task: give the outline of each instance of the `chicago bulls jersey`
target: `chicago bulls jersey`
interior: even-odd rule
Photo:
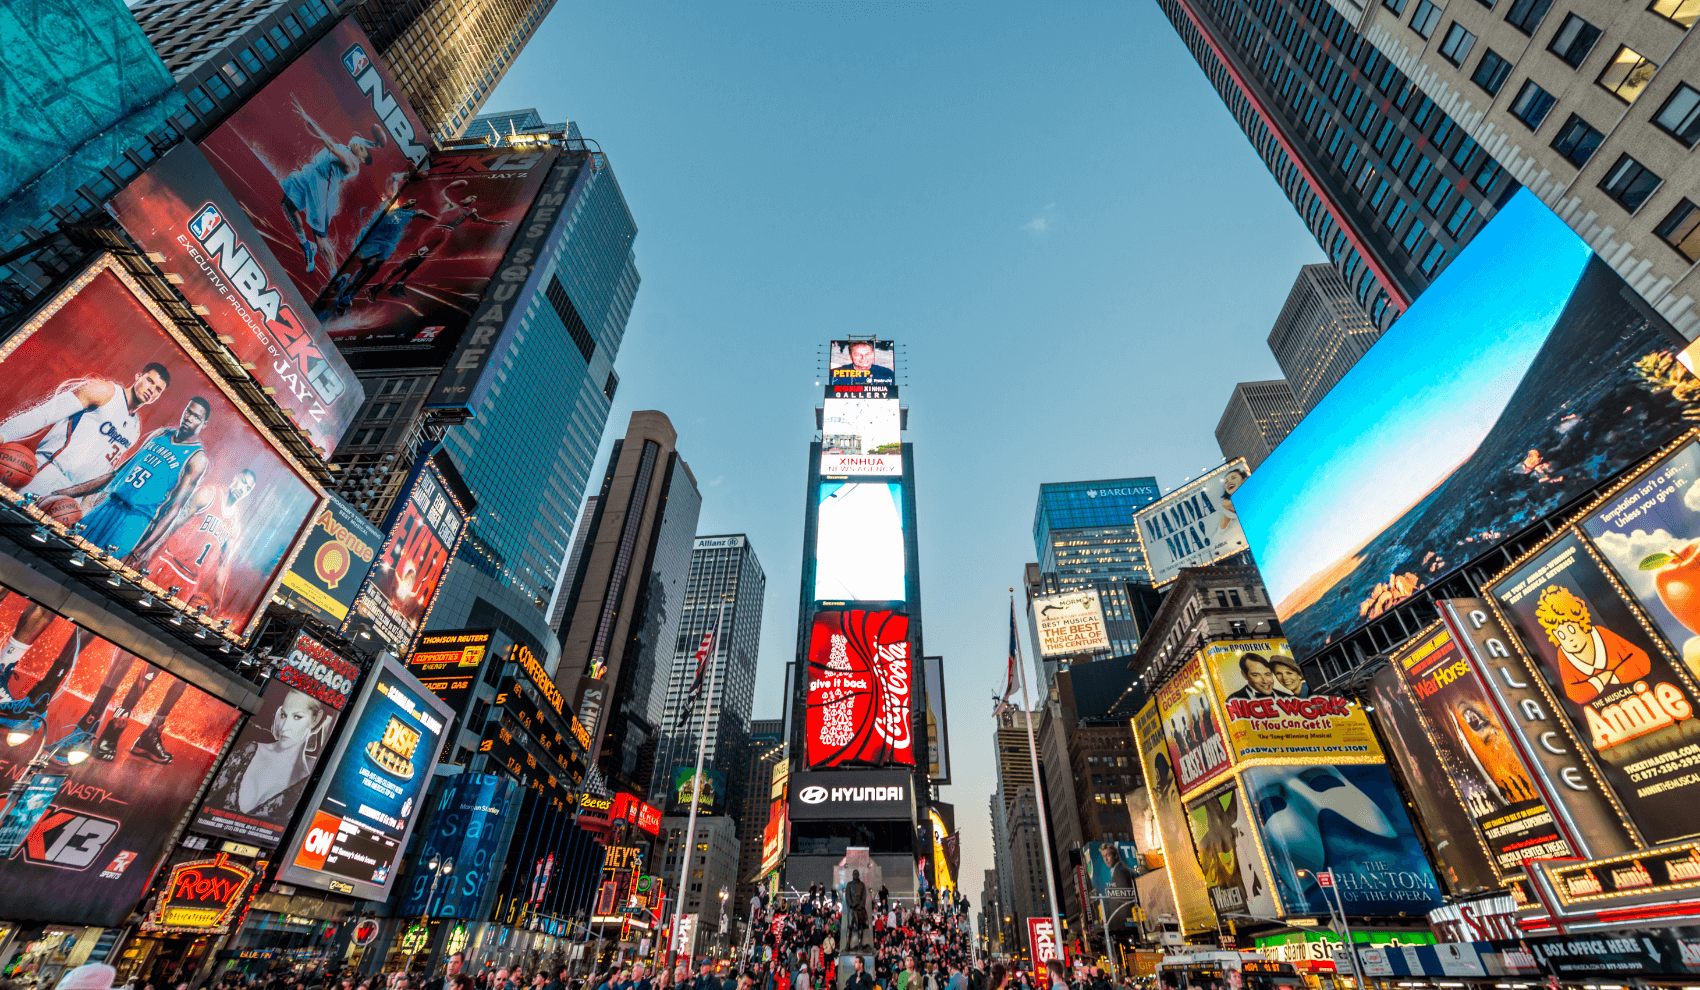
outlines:
[[[213,496],[206,508],[193,514],[176,529],[160,549],[158,557],[190,582],[185,588],[191,588],[216,571],[230,546],[239,537],[241,504],[230,505],[227,498],[228,487],[224,485],[207,486]]]

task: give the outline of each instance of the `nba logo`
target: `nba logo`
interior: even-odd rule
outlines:
[[[205,205],[189,224],[189,229],[192,235],[203,242],[218,227],[222,220],[220,212],[216,206],[210,203]]]
[[[370,62],[361,45],[355,44],[348,49],[342,57],[343,64],[352,77],[358,78]]]

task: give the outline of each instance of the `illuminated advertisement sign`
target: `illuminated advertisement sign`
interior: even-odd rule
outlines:
[[[37,498],[41,513],[62,527],[81,525],[80,538],[94,551],[111,554],[135,572],[148,568],[152,584],[193,608],[206,607],[204,621],[217,627],[229,620],[231,634],[245,637],[277,583],[288,551],[312,517],[319,497],[303,472],[197,352],[176,336],[168,318],[110,256],[102,256],[0,346],[7,386],[0,403],[0,484]]]
[[[166,671],[55,615],[17,592],[7,591],[0,600],[0,634],[26,646],[7,675],[5,687],[16,700],[9,703],[8,737],[25,736],[25,741],[0,748],[0,778],[25,785],[0,800],[0,884],[8,912],[82,925],[120,926],[143,897],[166,854],[173,834],[159,823],[179,821],[186,814],[242,713]]]
[[[1101,900],[1107,924],[1112,929],[1137,927],[1139,920],[1135,875],[1139,862],[1139,855],[1134,842],[1088,842],[1082,851],[1086,864],[1086,874],[1095,896]]]
[[[114,197],[107,209],[165,273],[182,277],[176,287],[193,306],[201,307],[208,325],[252,372],[323,457],[329,457],[364,400],[364,392],[338,349],[333,345],[258,231],[196,146],[185,143],[173,148]]]
[[[1372,678],[1369,696],[1375,710],[1374,719],[1387,740],[1387,759],[1399,768],[1403,787],[1428,837],[1438,877],[1455,897],[1503,887],[1502,871],[1495,867],[1473,814],[1463,805],[1459,786],[1452,782],[1424,716],[1418,711],[1417,702],[1399,670],[1386,664]]]
[[[175,933],[221,934],[228,932],[231,919],[243,903],[243,898],[254,875],[252,870],[229,861],[227,853],[221,853],[213,859],[182,863],[174,867],[154,907],[141,924],[142,930]]]
[[[443,742],[443,730],[453,713],[398,663],[385,657],[368,674],[364,689],[348,715],[350,721],[310,802],[302,825],[284,857],[278,880],[366,899],[384,900],[396,879],[394,874],[420,810]]]
[[[514,783],[496,774],[462,774],[447,779],[436,799],[427,825],[422,828],[422,846],[403,890],[400,909],[408,917],[476,918],[494,871],[501,868],[495,859],[502,835],[502,819],[517,810],[521,800]],[[436,879],[421,865],[434,860],[453,863],[453,871]]]
[[[816,548],[815,600],[820,601],[903,601],[907,599],[903,501],[902,486],[898,483],[824,482],[820,482]]]
[[[943,657],[923,657],[926,694],[926,726],[929,760],[929,781],[938,784],[950,784],[950,767],[949,740],[943,669]]]
[[[316,299],[410,176],[426,163],[428,134],[358,25],[348,17],[294,61],[201,142],[201,150],[245,212],[267,234],[272,250],[304,299]]]
[[[1625,911],[1638,918],[1654,917],[1661,906],[1669,917],[1686,917],[1691,913],[1700,885],[1700,843],[1689,842],[1595,861],[1548,861],[1531,864],[1534,881],[1543,889],[1542,904],[1552,909],[1554,920],[1563,922],[1566,930],[1600,927],[1622,928]],[[1598,916],[1596,925],[1576,925],[1577,919]]]
[[[1492,854],[1501,877],[1520,871],[1524,859],[1573,858],[1574,854],[1518,752],[1517,745],[1473,671],[1469,656],[1459,647],[1448,630],[1439,625],[1395,653],[1390,664],[1401,672],[1416,700],[1416,709],[1446,771],[1446,778],[1469,813]]]
[[[813,618],[809,647],[806,729],[808,766],[815,767],[855,763],[882,766],[892,764],[915,765],[910,713],[914,672],[908,617],[891,611],[819,611]]]
[[[434,455],[422,455],[407,488],[407,496],[392,513],[387,540],[343,628],[343,636],[352,639],[363,636],[375,637],[398,654],[406,656],[434,601],[435,595],[459,544],[468,511],[444,479]]]
[[[1176,578],[1182,568],[1204,566],[1248,548],[1232,502],[1233,494],[1250,474],[1243,459],[1238,459],[1174,490],[1133,515],[1134,523],[1154,586],[1160,587]]]
[[[458,713],[472,694],[479,671],[484,662],[493,633],[489,630],[458,630],[423,634],[415,651],[407,660],[407,667],[424,685]]]
[[[837,340],[830,342],[829,375],[825,395],[829,398],[896,398],[898,394],[895,371],[895,349],[893,341],[860,341]]]
[[[1700,443],[1691,439],[1626,482],[1580,524],[1618,578],[1673,649],[1682,657],[1700,656],[1700,543],[1700,461]]]
[[[672,776],[672,785],[669,791],[665,812],[668,817],[690,815],[695,781],[698,775],[694,767],[675,767]],[[725,772],[718,770],[706,769],[701,772],[702,783],[697,812],[699,816],[724,814],[727,810],[724,803],[728,793]]]
[[[326,751],[327,742],[359,676],[359,668],[304,633],[298,636],[283,665],[267,684],[258,714],[245,725],[214,779],[192,825],[195,830],[269,848],[278,846],[312,773]]]
[[[1689,738],[1700,726],[1693,722],[1695,691],[1685,671],[1623,597],[1600,561],[1577,533],[1567,530],[1520,566],[1488,584],[1489,593],[1518,634],[1524,649],[1533,657],[1553,703],[1566,714],[1625,810],[1651,845],[1700,835],[1700,821],[1692,812],[1700,784],[1691,767],[1698,761]]]
[[[1057,594],[1034,597],[1032,604],[1041,657],[1048,657],[1107,651],[1112,648],[1106,632],[1099,594],[1096,589],[1089,588]]]
[[[1049,960],[1054,959],[1066,962],[1065,950],[1055,931],[1055,925],[1050,917],[1029,917],[1027,921],[1029,938],[1030,958],[1036,969]]]
[[[1224,707],[1231,747],[1237,762],[1380,762],[1382,753],[1360,704],[1345,696],[1314,693],[1284,639],[1218,641],[1206,644],[1201,655]]]
[[[1254,917],[1274,917],[1280,912],[1269,879],[1265,874],[1254,827],[1243,794],[1232,780],[1187,807],[1187,820],[1201,870],[1213,905],[1222,914],[1248,914]]]
[[[1134,731],[1166,865],[1166,886],[1183,931],[1189,934],[1214,929],[1217,919],[1193,845],[1174,765],[1165,737],[1157,702],[1153,699],[1144,706],[1134,719]]]
[[[1679,436],[1688,425],[1683,416],[1700,400],[1662,332],[1625,297],[1626,283],[1531,192],[1519,191],[1238,490],[1233,501],[1283,628],[1301,658],[1311,655]]]
[[[1196,657],[1156,690],[1155,699],[1170,760],[1180,792],[1187,795],[1228,771],[1232,763],[1203,672],[1202,661]]]
[[[1264,845],[1277,896],[1288,914],[1328,914],[1329,907],[1317,875],[1332,871],[1334,891],[1348,915],[1421,915],[1442,903],[1442,894],[1399,794],[1384,765],[1352,764],[1252,767],[1242,773],[1242,785]]]
[[[363,368],[441,366],[467,329],[472,310],[466,301],[483,296],[525,214],[539,192],[560,150],[545,145],[524,149],[487,149],[448,152],[431,157],[429,171],[404,185],[316,301],[314,309],[336,344]]]
[[[902,475],[901,413],[897,399],[841,399],[829,398],[823,401],[821,475],[827,476],[872,475]]]
[[[276,592],[277,598],[335,629],[345,621],[354,599],[371,568],[384,534],[340,497],[329,495],[295,553],[295,559]]]

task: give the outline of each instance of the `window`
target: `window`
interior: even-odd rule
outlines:
[[[1661,178],[1647,169],[1632,157],[1626,154],[1621,156],[1598,187],[1631,212],[1635,212],[1661,182]]]
[[[1439,216],[1449,200],[1452,189],[1452,183],[1446,177],[1440,177],[1425,203],[1425,207],[1432,213]]]
[[[252,72],[260,72],[263,68],[264,64],[256,54],[254,49],[244,49],[238,56],[241,62]]]
[[[1684,197],[1655,230],[1659,237],[1691,263],[1700,261],[1700,207]]]
[[[1551,95],[1530,79],[1524,85],[1510,107],[1510,112],[1532,130],[1537,130],[1555,101]]]
[[[1389,181],[1384,179],[1379,184],[1375,192],[1370,199],[1370,204],[1373,210],[1379,211],[1381,205],[1384,201],[1391,187]]]
[[[1474,139],[1466,136],[1454,151],[1451,157],[1452,164],[1462,172],[1467,172],[1471,160],[1478,146]]]
[[[1472,184],[1484,194],[1491,194],[1503,170],[1502,166],[1491,157],[1486,157],[1481,166],[1472,180]]]
[[[1572,113],[1551,146],[1556,150],[1568,161],[1579,168],[1585,164],[1602,141],[1602,134],[1577,115]]]
[[[1421,0],[1410,23],[1411,29],[1426,39],[1432,35],[1441,16],[1441,9],[1430,0]]]
[[[266,36],[274,43],[279,51],[286,51],[290,46],[290,41],[279,26],[275,25],[266,31]]]
[[[1601,86],[1628,103],[1633,103],[1657,71],[1658,66],[1626,46],[1621,46],[1597,81]]]
[[[1441,55],[1456,66],[1460,66],[1469,53],[1476,37],[1455,21],[1448,29],[1440,49]]]
[[[1700,0],[1654,0],[1647,9],[1684,27],[1691,27],[1700,17]]]
[[[1396,198],[1387,218],[1387,225],[1389,229],[1396,232],[1409,209],[1407,204],[1401,199]]]
[[[229,87],[220,76],[215,75],[208,78],[205,85],[215,98],[219,100],[227,99],[232,95]]]
[[[1481,59],[1471,78],[1476,85],[1491,95],[1496,95],[1502,87],[1511,69],[1511,64],[1491,49],[1487,49]]]
[[[1414,220],[1402,243],[1405,251],[1414,256],[1416,246],[1426,232],[1425,224],[1419,219]]]
[[[263,37],[257,37],[254,42],[253,50],[259,53],[260,57],[266,61],[269,62],[277,57],[277,52],[269,42]]]
[[[197,87],[188,93],[190,103],[203,115],[211,112],[215,105],[203,88]]]
[[[1700,141],[1700,92],[1682,82],[1653,118],[1657,125],[1690,148]]]
[[[1368,185],[1379,173],[1372,163],[1366,162],[1354,186],[1360,191],[1364,190]]]
[[[286,14],[281,21],[283,27],[292,39],[299,40],[304,33],[294,17]]]
[[[1405,163],[1408,159],[1410,153],[1414,146],[1410,138],[1404,138],[1389,160],[1389,168],[1396,173],[1402,171]]]
[[[1576,15],[1570,14],[1566,18],[1547,49],[1573,68],[1580,66],[1601,34],[1600,30]]]
[[[1413,168],[1407,182],[1412,191],[1420,195],[1422,187],[1432,170],[1432,164],[1426,156],[1418,156],[1416,164]]]
[[[1402,15],[1406,4],[1407,0],[1382,0],[1383,6],[1392,11],[1397,15]]]
[[[1431,99],[1425,97],[1420,103],[1416,111],[1412,115],[1412,121],[1419,130],[1426,128],[1428,122],[1435,109],[1435,105]]]
[[[1444,155],[1445,148],[1452,136],[1458,129],[1454,121],[1448,116],[1443,115],[1443,119],[1437,127],[1433,136],[1433,142],[1437,151]]]
[[[1514,0],[1505,20],[1526,35],[1533,35],[1544,15],[1550,8],[1552,0]]]
[[[1460,237],[1460,232],[1473,215],[1475,207],[1468,199],[1460,197],[1450,217],[1445,224],[1445,228],[1450,235],[1456,239]]]
[[[1396,123],[1390,119],[1384,122],[1382,127],[1376,136],[1374,142],[1375,149],[1379,152],[1384,152],[1391,137],[1396,131]]]
[[[1419,267],[1425,275],[1431,275],[1445,255],[1445,249],[1440,243],[1434,242],[1419,263]]]
[[[235,85],[239,86],[247,81],[247,75],[233,62],[228,62],[223,66],[222,70],[231,80]]]

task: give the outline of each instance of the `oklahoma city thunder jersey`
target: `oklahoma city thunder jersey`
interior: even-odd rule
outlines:
[[[173,428],[163,428],[148,436],[135,456],[130,459],[107,486],[112,498],[127,503],[130,509],[152,517],[169,499],[190,457],[203,447],[198,437],[185,442],[175,441]]]

